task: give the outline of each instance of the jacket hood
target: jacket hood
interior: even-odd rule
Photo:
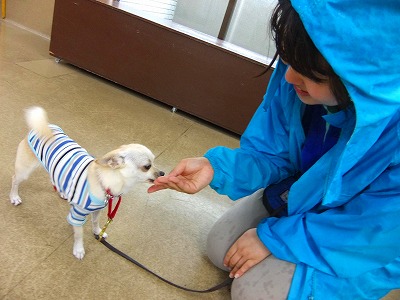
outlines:
[[[376,141],[382,133],[393,116],[399,111],[400,105],[400,35],[398,27],[400,23],[400,2],[396,0],[379,1],[375,0],[292,0],[292,5],[299,15],[307,31],[315,45],[341,79],[347,89],[354,104],[356,112],[356,123],[354,131],[343,153],[335,175],[330,184],[336,187],[329,189],[325,199],[328,204],[334,202],[340,191],[342,175],[353,167]]]

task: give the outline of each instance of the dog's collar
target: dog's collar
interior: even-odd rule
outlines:
[[[117,196],[116,196],[112,194],[110,189],[108,188],[106,189],[105,190],[105,198],[104,202],[106,206],[109,202],[109,201],[115,199],[113,198],[117,198],[121,199],[122,195],[122,193]]]

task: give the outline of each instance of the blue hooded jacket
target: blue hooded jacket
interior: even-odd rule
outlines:
[[[343,130],[336,145],[323,156],[291,187],[288,203],[288,217],[264,219],[257,228],[258,236],[275,257],[297,264],[288,299],[379,299],[392,289],[400,288],[400,52],[400,2],[396,0],[379,1],[375,0],[292,0],[292,5],[299,14],[308,33],[318,49],[341,79],[354,103],[354,107],[325,117],[327,122]],[[297,173],[301,166],[301,148],[305,139],[301,121],[301,113],[304,107],[290,84],[285,81],[286,66],[279,61],[261,105],[256,112],[241,139],[240,148],[215,147],[205,154],[214,168],[214,177],[210,185],[219,193],[228,195],[231,199],[238,199]]]

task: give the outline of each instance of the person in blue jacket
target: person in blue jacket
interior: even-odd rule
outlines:
[[[209,257],[216,266],[228,271],[234,279],[231,294],[233,299],[378,299],[393,289],[400,288],[400,38],[398,27],[400,23],[400,2],[396,0],[379,1],[375,0],[280,0],[272,15],[271,26],[279,58],[264,99],[241,138],[239,149],[217,147],[209,150],[203,157],[184,159],[166,177],[159,177],[148,191],[153,192],[167,188],[194,194],[209,184],[216,191],[233,199],[242,199],[217,221],[209,234],[207,249]]]

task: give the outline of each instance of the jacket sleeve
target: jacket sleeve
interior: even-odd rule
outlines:
[[[215,190],[220,194],[228,195],[230,198],[235,200],[250,194],[261,188],[265,188],[268,184],[276,182],[289,176],[295,169],[289,158],[289,142],[290,112],[284,111],[282,107],[286,106],[281,102],[287,102],[287,84],[284,79],[284,74],[287,66],[279,63],[277,68],[272,76],[267,92],[262,103],[257,110],[242,137],[240,143],[240,148],[232,149],[220,146],[209,150],[204,156],[209,159],[214,170],[214,177],[210,185]]]
[[[282,218],[266,218],[259,225],[257,229],[258,236],[275,257],[298,264],[303,263],[328,274],[343,277],[355,277],[371,270],[383,267],[393,261],[399,256],[400,250],[399,238],[400,234],[400,164],[389,168],[376,179],[365,191],[343,206],[329,209],[319,213],[315,212],[309,212]]]

